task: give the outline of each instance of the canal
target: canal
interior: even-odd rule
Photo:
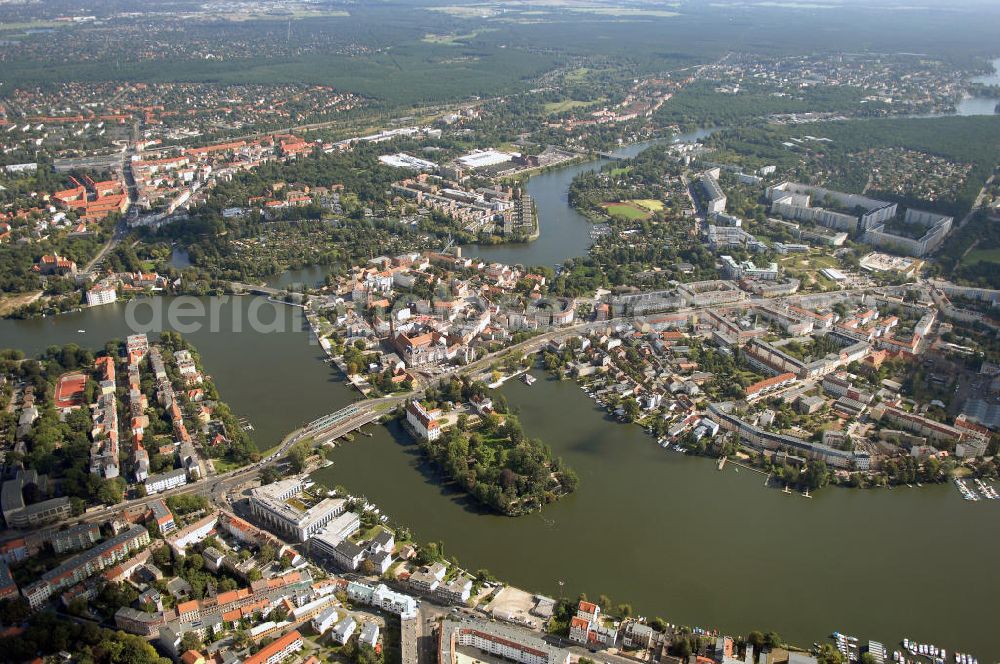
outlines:
[[[712,461],[663,450],[639,428],[611,421],[572,381],[558,382],[541,375],[533,387],[512,380],[503,389],[511,405],[518,410],[528,436],[540,438],[580,474],[580,490],[536,514],[514,519],[484,513],[461,494],[453,492],[421,458],[417,447],[397,425],[377,429],[374,438],[361,437],[338,448],[333,465],[315,476],[329,486],[340,484],[375,501],[394,523],[409,525],[421,541],[443,541],[446,553],[471,569],[486,568],[505,580],[535,592],[555,595],[562,580],[566,596],[607,594],[615,603],[629,602],[640,615],[663,615],[669,622],[718,628],[735,635],[753,629],[773,629],[794,643],[808,646],[836,630],[893,644],[907,637],[985,656],[1000,654],[994,629],[1000,582],[995,572],[1000,504],[990,501],[965,503],[951,485],[872,491],[827,488],[810,499],[763,487],[763,475],[731,466],[720,472]]]

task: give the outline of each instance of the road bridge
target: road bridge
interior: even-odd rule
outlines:
[[[379,402],[358,402],[332,413],[320,417],[303,427],[297,437],[301,439],[310,437],[320,443],[331,441],[377,420],[381,417],[383,411],[376,407]]]
[[[284,289],[271,287],[264,285],[249,284],[238,282],[230,282],[230,286],[234,292],[247,292],[255,294],[266,295],[274,297],[283,297],[290,292]]]

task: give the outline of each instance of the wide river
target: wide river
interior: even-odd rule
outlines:
[[[836,630],[893,644],[906,637],[976,654],[984,661],[1000,657],[996,620],[1000,586],[996,565],[1000,542],[1000,502],[963,502],[952,485],[875,491],[825,489],[809,499],[762,487],[762,475],[729,467],[720,473],[711,461],[664,451],[638,428],[610,422],[574,384],[542,379],[530,388],[517,381],[502,388],[520,414],[528,434],[542,439],[580,473],[580,491],[534,515],[512,519],[485,514],[453,492],[418,458],[416,446],[394,427],[374,427],[374,438],[360,437],[338,449],[334,465],[318,474],[326,484],[342,484],[376,501],[395,523],[408,525],[422,541],[438,540],[469,569],[485,567],[514,584],[545,594],[566,593],[608,594],[615,602],[629,602],[642,614],[739,633],[755,628],[773,629],[794,643],[807,645]],[[230,299],[197,330],[185,334],[201,351],[206,368],[238,415],[251,420],[259,447],[272,447],[290,429],[356,399],[302,329],[299,309],[248,297]],[[537,202],[542,234],[536,243],[479,250],[492,260],[549,265],[586,252],[589,224],[566,205],[566,189],[574,174],[596,165],[590,162],[532,177],[527,188]],[[39,354],[49,345],[73,342],[95,348],[129,333],[125,305],[117,304],[52,318],[28,321],[0,320],[0,345]],[[248,322],[254,313],[263,323],[278,319],[286,333],[256,332]],[[236,319],[242,321],[242,333],[232,331]],[[135,317],[147,321],[148,308]]]

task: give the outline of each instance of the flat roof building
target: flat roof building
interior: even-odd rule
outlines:
[[[346,500],[338,498],[324,498],[312,507],[304,507],[301,503],[293,504],[291,499],[301,493],[303,488],[302,483],[296,479],[277,482],[256,488],[251,491],[250,505],[254,514],[268,525],[284,535],[295,538],[299,542],[304,542],[319,532],[328,524],[346,511]]]

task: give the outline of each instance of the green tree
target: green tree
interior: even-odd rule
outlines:
[[[200,651],[204,645],[202,640],[197,633],[188,631],[183,634],[180,643],[180,651],[183,652],[190,650]]]

